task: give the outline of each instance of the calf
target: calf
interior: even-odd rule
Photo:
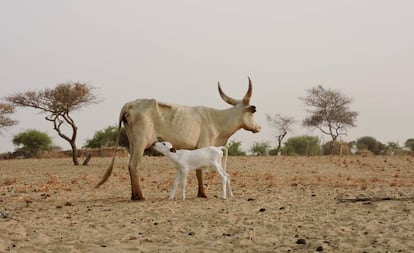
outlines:
[[[222,183],[222,198],[226,199],[227,191],[233,197],[232,189],[231,191],[230,177],[226,172],[226,162],[228,154],[226,147],[222,146],[219,147],[211,146],[194,150],[175,150],[170,142],[153,142],[152,148],[171,159],[176,165],[177,171],[172,190],[170,194],[170,199],[174,198],[176,189],[180,179],[182,183],[182,199],[185,200],[185,192],[187,177],[189,171],[204,168],[213,168],[220,175]],[[224,156],[224,166],[222,166],[222,159]]]

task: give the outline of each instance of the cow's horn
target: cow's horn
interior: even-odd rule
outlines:
[[[244,105],[248,105],[250,104],[250,100],[252,93],[252,83],[250,77],[248,77],[249,83],[248,91],[246,93],[243,99],[243,101],[242,99]]]
[[[227,103],[234,106],[239,102],[241,101],[239,100],[237,100],[226,95],[222,90],[219,81],[218,83],[218,87],[219,93],[222,99]]]

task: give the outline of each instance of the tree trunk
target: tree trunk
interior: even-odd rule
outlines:
[[[93,156],[89,153],[84,161],[82,165],[85,166],[86,166],[92,157]]]
[[[281,143],[279,142],[277,147],[276,148],[275,152],[277,157],[278,156],[280,155]]]
[[[337,137],[336,136],[332,136],[332,141],[330,147],[330,155],[334,155],[334,149]]]
[[[284,133],[278,136],[277,137],[277,141],[278,141],[276,149],[276,156],[279,156],[280,155],[280,151],[282,144],[282,142],[287,133],[286,130]]]
[[[78,151],[75,141],[71,141],[70,143],[72,150],[72,159],[75,166],[78,166],[79,165],[78,156]]]

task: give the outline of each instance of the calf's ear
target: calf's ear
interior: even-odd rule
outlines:
[[[170,148],[170,152],[175,153],[176,153],[176,149],[174,148]]]

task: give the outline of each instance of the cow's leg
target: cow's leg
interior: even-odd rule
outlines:
[[[145,200],[141,191],[139,183],[139,177],[137,168],[140,163],[141,163],[143,155],[144,149],[145,148],[140,148],[135,146],[132,151],[129,162],[128,167],[130,175],[131,185],[131,192],[132,190],[131,196],[131,200],[135,201],[144,200]]]
[[[207,196],[204,189],[203,180],[203,176],[202,169],[197,169],[196,172],[196,174],[198,182],[198,195],[196,196],[203,198],[207,198]]]

